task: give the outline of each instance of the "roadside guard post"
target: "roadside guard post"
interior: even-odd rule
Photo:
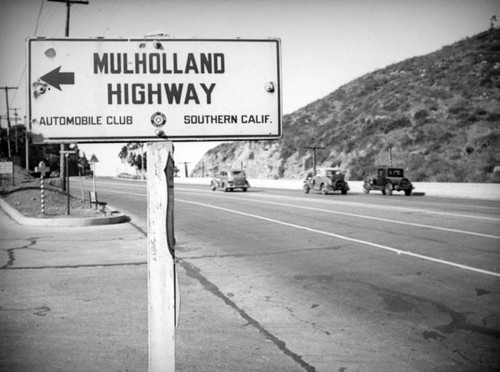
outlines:
[[[179,300],[175,263],[173,159],[175,141],[239,141],[279,139],[282,132],[281,42],[278,38],[260,39],[183,39],[159,37],[144,39],[113,39],[31,38],[27,40],[28,72],[27,76],[29,121],[34,143],[77,143],[148,142],[147,158],[148,162],[148,305],[149,371],[175,371],[175,326],[178,320]]]
[[[46,173],[50,172],[50,168],[46,166],[45,162],[41,161],[40,161],[39,165],[35,168],[35,172],[40,172],[40,185],[41,195],[40,199],[41,201],[41,214],[44,215],[45,213],[45,209],[44,202],[45,204],[44,185],[44,178]]]

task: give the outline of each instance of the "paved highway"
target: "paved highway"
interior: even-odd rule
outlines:
[[[177,257],[185,275],[199,280],[212,295],[218,297],[241,316],[246,326],[256,327],[267,342],[262,346],[278,348],[295,362],[297,370],[320,371],[480,371],[500,369],[500,202],[457,199],[353,194],[343,195],[303,194],[300,190],[290,191],[253,188],[246,192],[212,191],[207,187],[177,184],[175,188],[175,220]],[[147,192],[145,182],[98,179],[97,190],[101,199],[133,216],[133,224],[146,231]],[[85,189],[93,186],[86,180]]]

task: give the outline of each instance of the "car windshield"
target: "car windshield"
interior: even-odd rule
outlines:
[[[326,172],[326,176],[328,177],[332,177],[340,173],[340,171],[338,170],[327,170]]]
[[[245,175],[245,172],[243,171],[237,170],[233,170],[235,171],[231,171],[231,174],[234,176],[240,175],[243,176]]]

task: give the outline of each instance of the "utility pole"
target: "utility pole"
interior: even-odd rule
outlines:
[[[67,11],[66,20],[65,37],[69,37],[70,23],[70,6],[73,4],[89,5],[89,1],[60,0],[47,0],[54,2],[66,3]],[[61,187],[62,191],[66,191],[66,178],[65,169],[64,158],[63,154],[65,150],[65,144],[60,144],[60,179]]]
[[[85,0],[80,1],[70,0],[47,0],[50,1],[55,2],[66,3],[67,9],[66,23],[65,34],[66,37],[69,37],[70,21],[70,7],[72,4],[87,5],[89,4],[89,1],[83,1]]]
[[[21,120],[18,116],[17,111],[18,110],[20,110],[20,108],[11,108],[9,109],[14,111],[14,115],[15,127],[14,126],[15,132],[15,153],[17,156],[18,152],[18,130],[17,125],[18,127],[18,121]]]
[[[321,149],[325,149],[325,147],[313,146],[305,146],[304,148],[308,149],[312,149],[313,151],[313,172],[314,172],[313,176],[316,175],[316,165],[317,163],[316,150]]]
[[[184,164],[185,172],[185,177],[188,178],[188,164],[190,164],[190,162],[183,162],[180,164]]]
[[[10,137],[10,130],[11,126],[10,119],[9,111],[10,111],[9,107],[9,103],[8,94],[9,89],[19,89],[16,87],[11,87],[3,86],[5,87],[0,87],[0,89],[4,89],[5,91],[6,102],[7,116],[7,133],[8,153],[8,157],[10,160],[11,156]]]
[[[24,116],[25,130],[25,159],[26,157],[25,163],[25,167],[28,172],[29,170],[29,143],[28,128],[26,119],[26,115]]]
[[[7,119],[6,115],[0,115],[0,133],[3,134],[3,132],[1,132],[1,129],[3,129],[3,127],[1,123],[3,122],[3,120],[7,121]],[[7,145],[9,141],[8,128],[7,126],[7,133],[6,137]],[[1,138],[0,139],[2,142],[4,139],[3,137]]]

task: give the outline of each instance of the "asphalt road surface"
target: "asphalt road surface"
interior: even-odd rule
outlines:
[[[297,366],[308,371],[491,371],[500,369],[500,202],[393,195],[370,194],[326,195],[294,191],[250,188],[248,192],[211,191],[208,186],[175,185],[175,211],[176,255],[185,272],[205,285],[206,290],[221,298],[251,326],[259,330],[269,342],[265,346],[278,348],[296,362]],[[145,182],[98,179],[96,187],[100,198],[131,215],[135,224],[146,232],[147,208],[147,191]],[[92,183],[86,180],[85,189],[91,189]]]

